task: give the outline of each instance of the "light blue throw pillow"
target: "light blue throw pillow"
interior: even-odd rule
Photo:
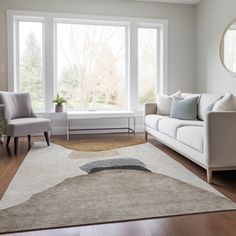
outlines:
[[[174,118],[186,120],[196,120],[197,118],[197,111],[198,101],[199,97],[197,97],[185,98],[185,99],[177,97],[172,98],[172,102],[170,116]]]

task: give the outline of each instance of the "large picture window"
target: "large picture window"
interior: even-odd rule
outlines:
[[[157,80],[158,82],[158,61],[157,59],[160,54],[160,51],[158,51],[158,29],[148,28],[139,28],[138,31],[138,89],[138,100],[140,109],[142,109],[144,103],[151,102],[156,102],[156,94],[159,90]]]
[[[16,85],[17,91],[24,92],[30,92],[33,107],[38,111],[44,110],[44,81],[43,58],[43,26],[42,22],[34,21],[18,21],[17,26],[19,34],[18,35],[18,40],[16,45],[17,51],[17,66],[18,70],[17,87]]]
[[[126,26],[116,26],[85,24],[67,23],[57,23],[57,88],[59,93],[69,101],[68,108],[71,109],[124,109],[126,104],[127,85],[126,72]]]
[[[141,115],[144,103],[155,101],[157,92],[168,92],[167,87],[167,20],[132,18],[123,17],[93,16],[71,14],[40,12],[16,11],[8,10],[7,14],[8,46],[8,81],[9,91],[30,92],[33,107],[36,112],[51,112],[54,107],[52,102],[57,94],[64,97],[67,101],[66,109],[70,111],[93,110],[101,110],[113,112],[132,110]]]

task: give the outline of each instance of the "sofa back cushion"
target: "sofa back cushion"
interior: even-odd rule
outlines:
[[[202,94],[200,97],[198,104],[198,118],[199,120],[203,120],[204,122],[207,112],[208,108],[218,101],[222,96],[220,95],[206,94]]]

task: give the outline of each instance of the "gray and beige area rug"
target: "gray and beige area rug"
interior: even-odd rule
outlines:
[[[219,211],[236,209],[236,204],[223,196],[219,192],[161,151],[156,148],[149,143],[105,151],[95,152],[85,152],[68,149],[56,144],[46,147],[44,143],[35,143],[17,173],[0,202],[0,233],[74,226],[142,219]]]

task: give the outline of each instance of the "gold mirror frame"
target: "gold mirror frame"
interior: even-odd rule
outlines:
[[[224,41],[225,35],[230,27],[231,27],[232,24],[236,23],[236,19],[233,20],[229,23],[224,31],[220,41],[219,53],[221,62],[224,68],[230,73],[234,76],[236,76],[236,71],[234,72],[229,69],[225,64],[224,59]]]

